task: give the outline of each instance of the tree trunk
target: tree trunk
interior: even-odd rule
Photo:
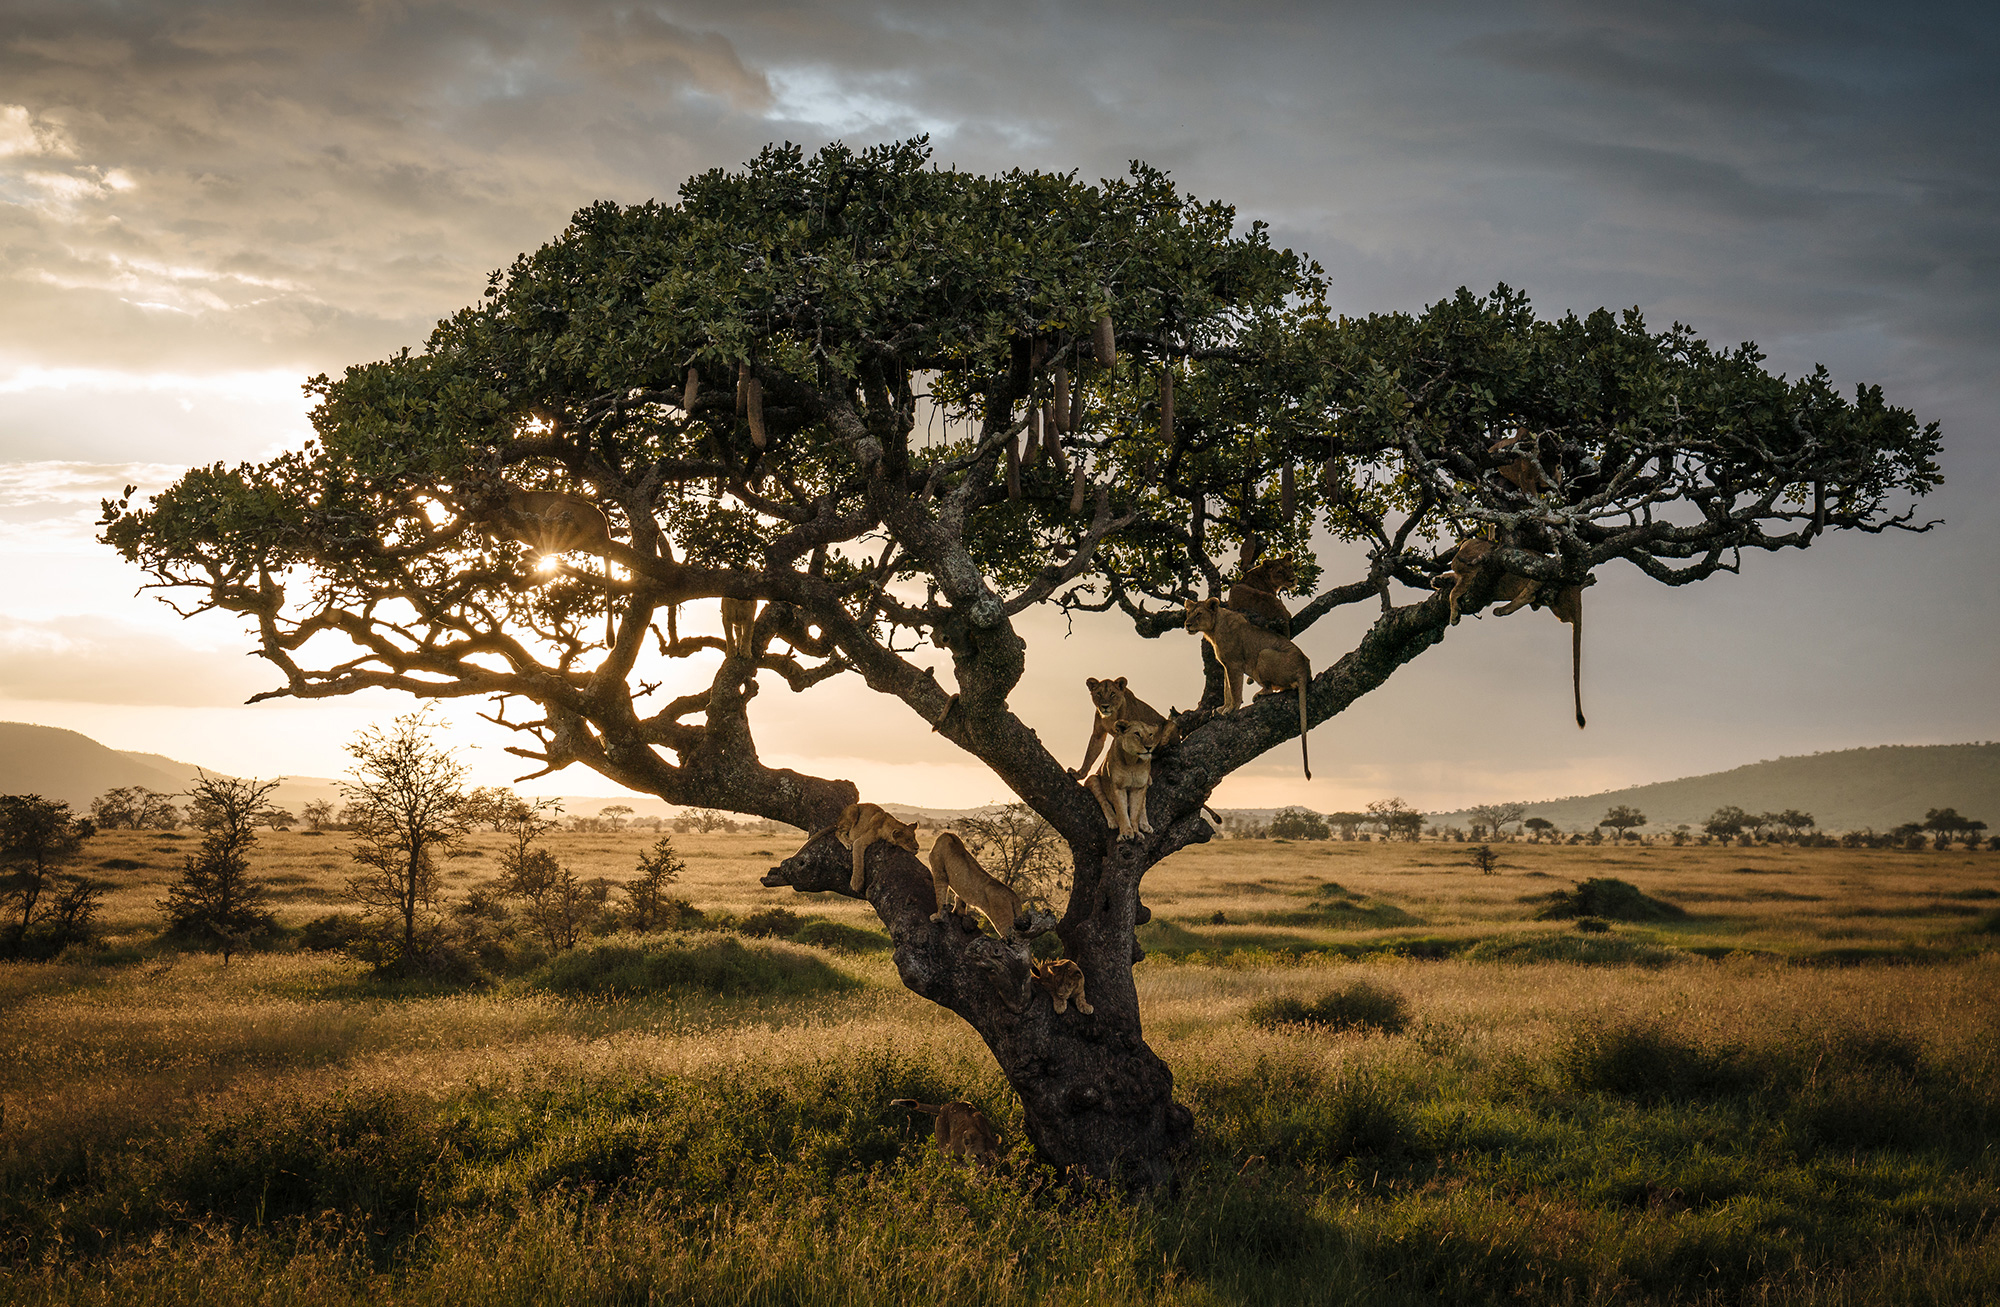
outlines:
[[[1172,1098],[1172,1072],[1143,1041],[1132,964],[1138,953],[1133,931],[1148,915],[1136,895],[1141,855],[1136,846],[1116,850],[1104,867],[1087,869],[1095,894],[1078,894],[1057,933],[1085,975],[1085,997],[1094,1010],[1054,1012],[1051,998],[1031,982],[1028,942],[999,940],[962,925],[954,914],[937,923],[930,872],[914,855],[879,842],[868,851],[866,896],[892,934],[898,971],[908,989],[959,1014],[979,1033],[1022,1102],[1029,1139],[1044,1162],[1138,1191],[1166,1188],[1173,1181],[1173,1155],[1191,1136],[1192,1114]],[[762,878],[767,886],[848,893],[852,856],[829,835],[807,845]]]

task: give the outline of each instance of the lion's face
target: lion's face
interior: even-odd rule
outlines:
[[[1286,592],[1296,584],[1296,568],[1290,557],[1278,557],[1263,561],[1244,573],[1244,580],[1255,587],[1276,594]]]
[[[1086,678],[1086,685],[1095,709],[1100,716],[1109,716],[1122,707],[1127,685],[1127,677],[1112,679]]]
[[[1142,723],[1120,720],[1113,726],[1121,756],[1132,762],[1151,761],[1157,737],[1154,728]]]
[[[1188,631],[1198,633],[1213,631],[1217,624],[1217,614],[1220,604],[1218,599],[1211,598],[1198,601],[1186,601],[1184,623],[1184,628]]]
[[[918,836],[916,824],[904,823],[890,817],[887,823],[890,842],[915,855],[918,850]]]

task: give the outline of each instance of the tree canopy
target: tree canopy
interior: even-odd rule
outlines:
[[[1461,541],[1483,532],[1494,546],[1458,607],[1477,611],[1510,576],[1547,602],[1618,559],[1676,586],[1839,530],[1922,529],[1909,504],[1937,484],[1937,433],[1866,385],[1845,398],[1822,369],[1792,381],[1765,371],[1755,346],[1713,349],[1680,324],[1655,332],[1636,311],[1541,319],[1520,291],[1459,292],[1419,313],[1336,314],[1319,266],[1143,164],[1101,183],[1031,170],[984,176],[932,165],[925,141],[868,149],[770,147],[743,170],[691,177],[675,203],[588,206],[557,239],[492,276],[483,301],[442,321],[423,348],[312,380],[314,442],[260,465],[198,467],[146,505],[106,503],[104,538],[194,607],[243,614],[281,681],[268,696],[327,697],[380,686],[428,697],[483,697],[543,772],[576,763],[680,805],[734,809],[817,830],[858,796],[852,783],[763,766],[745,707],[765,672],[798,693],[855,674],[989,767],[1069,844],[1076,867],[1059,935],[1088,975],[1101,1029],[1119,1028],[1129,1102],[1116,1109],[1033,1083],[1066,1035],[1015,1005],[1026,973],[930,919],[930,891],[913,859],[892,851],[868,893],[896,938],[904,982],[972,1020],[1010,1073],[1044,1154],[1104,1171],[1156,1154],[1186,1127],[1163,1067],[1142,1050],[1129,968],[1144,869],[1210,832],[1200,807],[1222,777],[1299,732],[1297,705],[1281,699],[1222,714],[1221,668],[1152,767],[1151,836],[1109,847],[1099,807],[1009,706],[1029,653],[1013,621],[1035,606],[1119,614],[1147,638],[1178,628],[1187,598],[1215,594],[1260,554],[1291,559],[1294,637],[1343,605],[1380,604],[1380,615],[1351,651],[1316,663],[1305,698],[1312,723],[1332,717],[1446,635],[1447,600],[1432,592]],[[762,600],[745,641],[679,633],[681,604]],[[844,853],[820,841],[773,871],[771,883],[845,891]],[[670,666],[699,657],[705,684],[660,700]],[[1105,1048],[1070,1043],[1067,1075],[1105,1074]],[[917,654],[948,654],[950,687]]]

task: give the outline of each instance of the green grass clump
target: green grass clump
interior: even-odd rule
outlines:
[[[750,913],[734,924],[734,930],[746,936],[764,938],[792,938],[805,923],[806,919],[784,907],[770,907]]]
[[[797,944],[843,952],[855,953],[884,951],[893,947],[893,943],[886,933],[823,919],[813,919],[806,922],[791,938]]]
[[[1348,1029],[1376,1030],[1386,1034],[1402,1033],[1409,1021],[1406,1002],[1399,992],[1359,979],[1310,1001],[1287,995],[1277,995],[1258,1000],[1248,1010],[1251,1023],[1269,1029],[1320,1027],[1333,1030]]]
[[[1646,921],[1679,919],[1686,917],[1686,911],[1676,904],[1648,896],[1628,882],[1616,878],[1602,877],[1584,880],[1569,891],[1556,891],[1536,898],[1546,905],[1535,915],[1538,920],[1559,920],[1592,917],[1621,921]]]
[[[729,935],[691,935],[615,936],[593,941],[555,956],[529,977],[530,986],[552,992],[611,996],[682,992],[701,992],[726,996],[787,996],[854,988],[860,984],[811,950],[765,941],[746,942]]]
[[[1355,900],[1335,899],[1308,908],[1246,913],[1235,919],[1242,924],[1300,928],[1368,929],[1389,928],[1421,924],[1418,918],[1396,905],[1384,902],[1363,903]]]
[[[1574,1092],[1597,1092],[1648,1099],[1714,1097],[1743,1091],[1756,1081],[1756,1071],[1735,1050],[1706,1048],[1664,1027],[1650,1024],[1587,1027],[1571,1034],[1558,1049],[1554,1059],[1563,1087]]]
[[[1562,962],[1579,965],[1663,967],[1687,960],[1688,955],[1680,950],[1644,942],[1624,935],[1601,933],[1537,933],[1508,935],[1480,940],[1465,951],[1464,957],[1474,961],[1515,963]]]

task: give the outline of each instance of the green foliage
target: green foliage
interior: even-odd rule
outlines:
[[[1635,886],[1618,878],[1598,877],[1579,882],[1571,891],[1558,890],[1534,899],[1545,904],[1536,914],[1537,920],[1560,920],[1588,916],[1620,921],[1676,920],[1686,917],[1686,911],[1678,905],[1646,895]]]
[[[787,996],[852,988],[859,984],[812,952],[769,943],[746,944],[731,935],[616,936],[591,941],[556,957],[529,978],[531,985],[556,992],[608,996],[671,993],[706,993],[729,996]]]
[[[586,206],[556,239],[492,276],[485,299],[441,322],[421,349],[313,380],[315,443],[257,466],[196,468],[145,507],[106,502],[103,538],[166,585],[200,587],[203,604],[257,617],[293,693],[338,694],[378,685],[429,695],[442,684],[544,699],[592,661],[607,606],[647,623],[656,604],[727,594],[786,595],[881,642],[900,623],[952,644],[950,607],[889,609],[865,596],[942,581],[923,549],[876,557],[883,491],[918,513],[951,495],[952,542],[997,592],[1027,592],[1055,559],[1077,567],[1023,602],[1167,604],[1195,581],[1220,582],[1214,559],[1253,537],[1299,561],[1302,593],[1319,586],[1314,537],[1408,542],[1377,565],[1423,591],[1466,521],[1516,520],[1521,505],[1491,487],[1495,433],[1528,429],[1560,493],[1538,520],[1564,536],[1563,571],[1625,557],[1664,582],[1707,575],[1735,548],[1796,548],[1831,528],[1879,529],[1938,482],[1938,434],[1867,386],[1843,398],[1822,370],[1791,380],[1767,372],[1754,346],[1715,350],[1682,325],[1654,332],[1636,311],[1541,319],[1520,291],[1460,292],[1417,313],[1334,316],[1320,267],[1143,163],[1102,182],[1021,169],[984,177],[934,165],[926,140],[865,149],[770,147],[743,168],[689,178],[675,203]],[[513,489],[587,495],[609,512],[620,565],[657,573],[660,589],[620,595],[587,557],[531,573],[528,546],[503,524]],[[1124,525],[1093,539],[1055,459],[1029,464],[1019,499],[1001,494],[998,446],[1025,404],[1048,403],[1059,364],[1085,417],[1063,443]],[[1692,500],[1744,506],[1747,517],[1602,533],[1605,515]],[[301,666],[299,630],[352,634],[364,650],[356,663]],[[778,547],[805,507],[853,530],[812,550]],[[742,366],[769,398],[761,442],[734,398]],[[1116,326],[1119,362],[1097,365],[1086,343],[1101,314]],[[419,595],[417,629],[392,630],[383,598]],[[621,694],[587,714],[602,729],[630,715]],[[920,389],[948,425],[917,434]],[[1175,436],[1161,422],[1164,377],[1175,377]],[[1188,525],[1197,507],[1213,517],[1198,544]],[[672,577],[639,561],[679,555]],[[797,677],[846,670],[838,658]],[[1136,612],[1149,629],[1172,612]]]
[[[1385,1034],[1400,1034],[1409,1024],[1408,1004],[1399,991],[1358,979],[1309,1001],[1290,996],[1274,996],[1256,1001],[1248,1012],[1252,1024],[1271,1029],[1306,1026],[1336,1030],[1347,1029],[1375,1030]]]

